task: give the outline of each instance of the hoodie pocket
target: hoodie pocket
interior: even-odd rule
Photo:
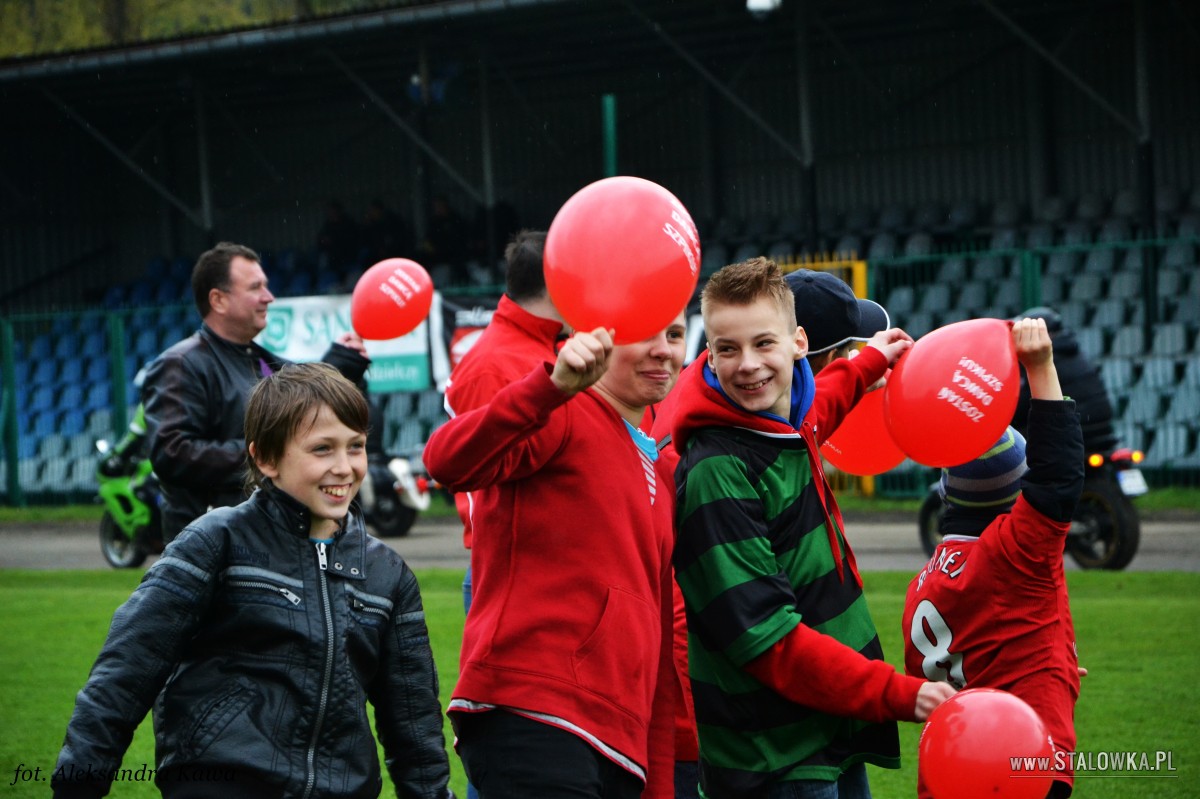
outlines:
[[[650,605],[635,595],[621,588],[611,587],[608,591],[604,608],[598,623],[585,641],[574,653],[572,663],[575,678],[579,685],[637,714],[643,709],[630,707],[631,701],[645,701],[647,710],[652,691],[651,678],[655,673],[659,646],[658,617]]]

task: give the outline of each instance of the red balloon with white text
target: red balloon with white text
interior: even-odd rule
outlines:
[[[893,441],[913,460],[929,467],[948,467],[968,462],[985,452],[1001,435],[1012,419],[1019,393],[1018,363],[1010,323],[999,319],[975,319],[950,324],[926,334],[899,358],[884,390],[884,417]]]
[[[548,293],[563,319],[576,330],[589,331],[601,326],[613,330],[616,344],[628,344],[646,339],[666,328],[690,301],[698,281],[700,265],[699,235],[688,211],[667,189],[650,181],[627,175],[598,180],[575,193],[559,210],[549,228],[544,253],[544,268]]]
[[[375,264],[360,277],[353,291],[351,303],[351,323],[355,330],[363,339],[382,340],[398,338],[415,330],[428,315],[432,305],[433,285],[429,275],[420,264],[405,258],[391,258]]]

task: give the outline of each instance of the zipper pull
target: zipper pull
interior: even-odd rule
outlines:
[[[324,542],[317,542],[316,545],[319,567],[321,571],[326,571],[328,567],[328,563],[326,555],[326,546]]]
[[[279,588],[280,591],[283,596],[294,605],[299,605],[301,601],[300,597],[286,588]]]

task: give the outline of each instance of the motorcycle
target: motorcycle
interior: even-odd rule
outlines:
[[[100,525],[100,546],[105,560],[115,568],[135,568],[143,564],[149,554],[160,554],[164,548],[161,531],[160,486],[145,451],[145,433],[140,411],[126,436],[113,448],[105,438],[95,443],[102,456],[97,468],[98,495],[105,508]],[[379,460],[369,463],[367,476],[363,481],[358,499],[366,520],[380,536],[406,536],[420,512],[429,508],[431,497],[427,480],[414,474],[408,459],[396,457],[384,464]]]
[[[1136,553],[1140,542],[1140,517],[1130,498],[1147,493],[1148,489],[1145,479],[1137,465],[1143,460],[1143,452],[1119,447],[1108,453],[1090,453],[1086,459],[1084,486],[1066,538],[1065,551],[1083,569],[1121,570],[1129,565]],[[930,557],[941,542],[940,523],[945,508],[935,482],[921,505],[918,517],[918,529],[923,549]]]
[[[428,509],[432,500],[427,479],[416,475],[408,458],[393,457],[384,464],[379,458],[368,464],[368,474],[360,488],[358,500],[368,524],[372,526],[380,537],[407,536],[419,513]]]
[[[131,425],[129,434],[114,448],[103,438],[95,444],[102,457],[97,467],[98,495],[105,508],[100,524],[100,547],[105,560],[115,568],[134,568],[140,566],[149,554],[160,554],[164,549],[159,505],[160,489],[149,460],[144,453],[144,430]]]

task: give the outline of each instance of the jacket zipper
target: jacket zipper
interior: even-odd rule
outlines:
[[[357,610],[378,615],[382,618],[387,619],[389,614],[385,609],[372,605],[363,602],[357,598],[352,598],[351,604],[354,609]]]
[[[262,582],[243,580],[229,580],[227,585],[248,588],[261,588],[279,593],[291,603],[298,606],[301,602],[301,598],[287,588],[274,585],[266,582]]]
[[[334,635],[332,615],[326,571],[328,567],[326,545],[322,542],[316,542],[316,551],[319,570],[319,581],[326,631],[325,667],[321,687],[318,712],[306,757],[307,775],[306,787],[303,796],[307,799],[312,796],[315,785],[315,753],[327,708],[333,662],[333,643]]]

